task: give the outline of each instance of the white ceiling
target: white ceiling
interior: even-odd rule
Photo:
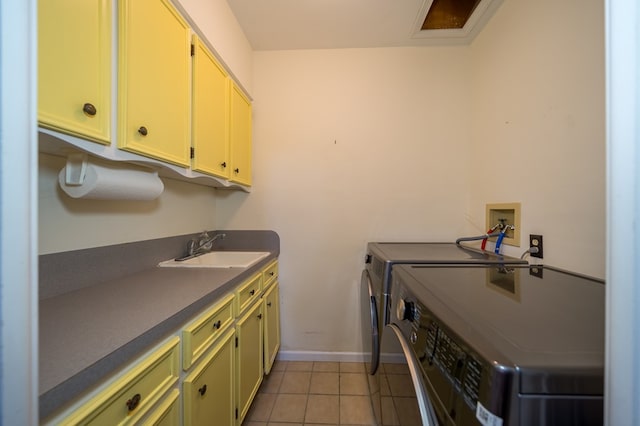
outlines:
[[[227,0],[231,8],[254,50],[318,49],[417,46],[440,44],[468,44],[482,28],[502,2],[502,0],[483,0],[477,8],[463,29],[418,31],[433,0]]]

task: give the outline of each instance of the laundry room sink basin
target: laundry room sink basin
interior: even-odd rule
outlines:
[[[270,252],[230,251],[213,251],[204,254],[182,260],[171,259],[166,261],[160,262],[158,266],[163,267],[203,268],[246,268],[251,266],[268,256]]]

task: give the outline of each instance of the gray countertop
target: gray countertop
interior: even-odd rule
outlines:
[[[137,357],[168,336],[176,332],[187,322],[208,306],[277,257],[279,253],[279,246],[268,250],[272,253],[266,258],[249,268],[161,268],[155,266],[107,281],[41,300],[39,308],[39,372],[40,418],[44,419],[108,377],[120,370]]]

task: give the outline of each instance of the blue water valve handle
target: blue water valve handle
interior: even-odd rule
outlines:
[[[499,254],[501,245],[506,232],[506,226],[505,229],[502,231],[500,233],[496,241],[495,250],[495,254]]]

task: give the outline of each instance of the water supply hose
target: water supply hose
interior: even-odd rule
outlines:
[[[503,240],[506,233],[509,229],[514,230],[516,228],[512,225],[505,225],[501,230],[495,245],[495,254],[499,254],[500,248]]]
[[[487,231],[486,235],[489,236],[498,228],[500,227],[500,223],[499,223],[495,225]],[[488,238],[488,237],[482,239],[481,250],[485,251],[486,245]]]
[[[481,250],[485,251],[487,240],[488,242],[488,238],[483,238],[481,245]],[[492,233],[489,231],[488,230],[487,235],[489,235]]]
[[[456,240],[456,245],[460,245],[461,242],[476,241],[482,240],[486,238],[496,237],[497,235],[496,234],[492,235],[488,234],[484,234],[484,235],[468,237],[461,237]]]
[[[501,245],[503,240],[506,233],[507,227],[504,227],[500,232],[496,241],[495,248],[494,252],[496,253],[494,254],[499,254]]]

